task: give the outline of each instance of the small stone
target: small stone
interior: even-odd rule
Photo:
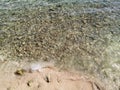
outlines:
[[[31,85],[33,82],[33,80],[29,80],[27,83],[27,86],[31,87]]]
[[[20,69],[15,71],[15,75],[20,75],[21,76],[27,71],[23,69]]]
[[[8,87],[7,90],[12,90],[11,87]]]
[[[50,82],[49,78],[50,77],[46,76],[45,80],[48,84]]]

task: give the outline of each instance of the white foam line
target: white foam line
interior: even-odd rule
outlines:
[[[23,67],[25,70],[30,71],[38,71],[36,70],[41,71],[42,68],[49,66],[54,66],[54,63],[52,62],[33,62],[35,63],[31,63],[30,65]]]

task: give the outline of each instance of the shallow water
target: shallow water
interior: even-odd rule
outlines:
[[[107,88],[110,90],[120,90],[120,0],[114,0],[77,0],[1,0],[0,3],[0,58],[2,61],[2,56],[8,60],[24,60],[25,57],[31,60],[46,61],[54,61],[58,67],[63,68],[75,68],[76,70],[80,70],[93,75],[100,78],[106,84],[108,84]]]

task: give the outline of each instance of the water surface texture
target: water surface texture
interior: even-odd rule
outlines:
[[[0,59],[2,60],[3,57],[7,58],[7,60],[24,60],[25,57],[31,60],[54,61],[58,67],[65,68],[74,68],[77,70],[83,71],[87,73],[98,77],[106,84],[107,90],[120,90],[120,1],[118,0],[0,0]]]

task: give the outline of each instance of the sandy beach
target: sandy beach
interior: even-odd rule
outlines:
[[[52,65],[48,63],[46,64],[43,63],[31,64],[33,66],[25,68],[21,65],[21,69],[20,67],[18,68],[17,66],[19,65],[23,63],[20,63],[20,64],[16,62],[2,62],[4,63],[0,63],[0,65],[4,67],[5,68],[3,70],[1,66],[0,69],[0,90],[105,90],[105,88],[102,84],[98,83],[98,81],[93,78],[89,77],[86,75],[78,73],[79,72],[64,70],[60,70]],[[3,66],[3,64],[7,64],[5,66]],[[8,68],[9,66],[9,70]],[[7,65],[7,68],[6,66]]]

